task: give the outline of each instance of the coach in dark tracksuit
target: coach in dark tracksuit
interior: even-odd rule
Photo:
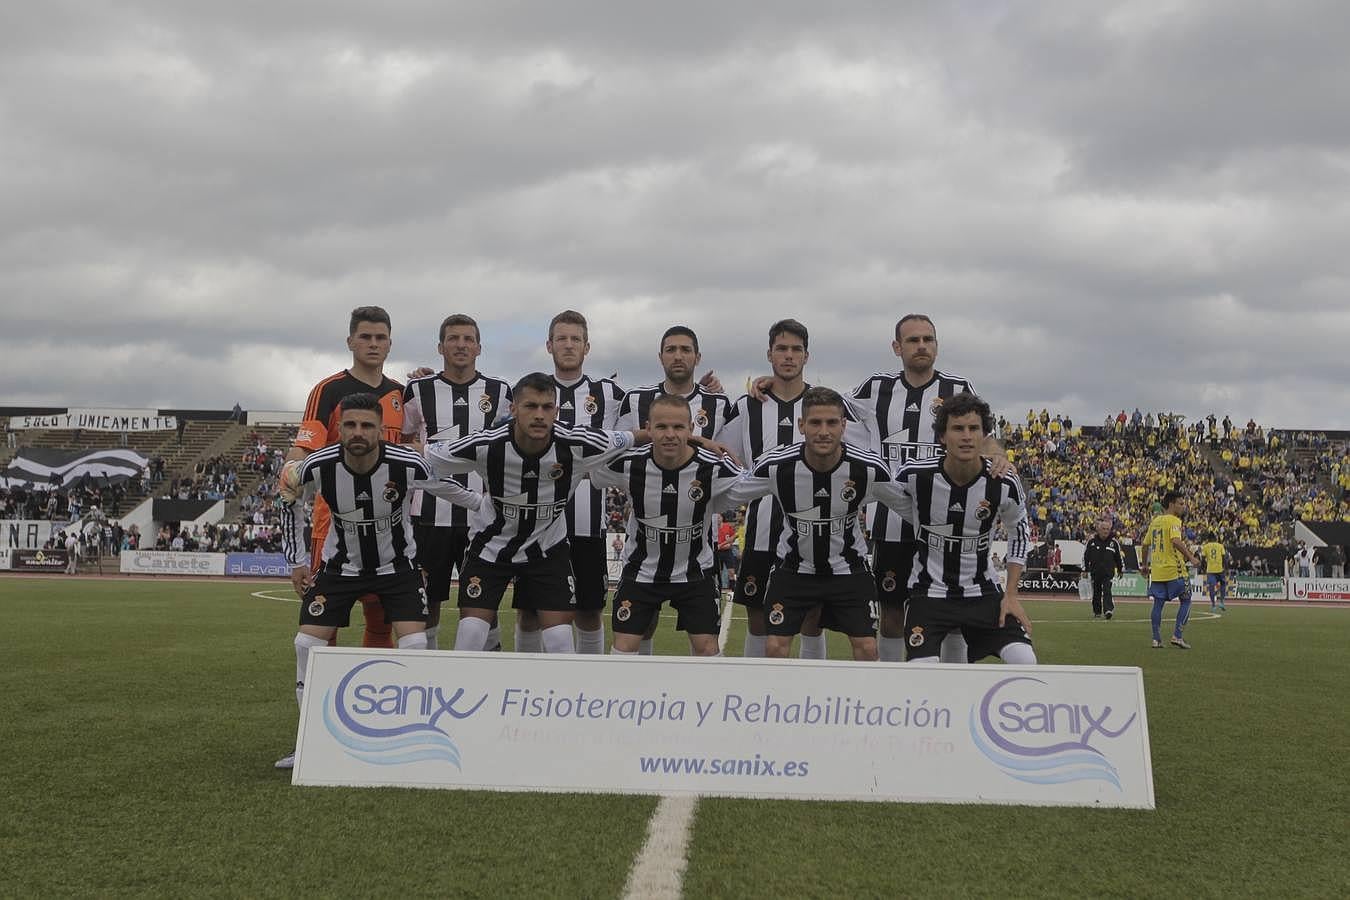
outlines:
[[[1108,519],[1097,522],[1096,533],[1087,543],[1084,556],[1084,567],[1090,576],[1093,588],[1092,606],[1094,618],[1104,615],[1107,620],[1113,617],[1112,581],[1115,576],[1123,573],[1123,559],[1121,545],[1112,532],[1112,524]]]

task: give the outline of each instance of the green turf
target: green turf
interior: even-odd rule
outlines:
[[[0,895],[459,896],[616,897],[642,840],[655,801],[644,797],[296,788],[271,763],[290,748],[297,716],[291,688],[296,604],[251,597],[257,584],[0,579],[0,607],[9,626],[0,636],[0,732],[7,762],[0,794]],[[1344,756],[1350,743],[1347,713],[1349,611],[1242,607],[1219,620],[1198,620],[1187,630],[1195,651],[1149,650],[1143,604],[1125,605],[1117,622],[1091,622],[1079,604],[1033,603],[1038,653],[1047,662],[1142,665],[1145,670],[1158,807],[1156,812],[1097,810],[706,800],[698,804],[685,896],[1294,896],[1350,896],[1350,882],[1340,861],[1348,803]],[[688,645],[665,624],[657,646],[676,653]],[[729,649],[738,653],[744,624],[737,622]],[[844,656],[845,642],[831,641],[831,655]]]

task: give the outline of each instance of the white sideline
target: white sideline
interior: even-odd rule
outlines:
[[[647,839],[635,860],[629,873],[623,894],[624,900],[679,900],[682,896],[683,877],[687,866],[687,851],[697,800],[696,796],[662,796],[649,823]],[[733,603],[729,597],[724,603],[718,642],[719,652],[724,651],[728,637]]]

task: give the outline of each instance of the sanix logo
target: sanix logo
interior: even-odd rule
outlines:
[[[439,760],[462,769],[459,749],[445,728],[453,720],[463,720],[477,712],[487,699],[487,693],[470,705],[464,698],[464,688],[456,688],[448,697],[443,687],[433,684],[411,684],[387,667],[405,669],[404,663],[388,659],[374,659],[357,664],[324,696],[323,719],[326,729],[351,757],[371,764],[384,766],[431,760]],[[386,680],[378,680],[381,675],[391,676]]]
[[[1045,681],[1029,676],[1015,676],[998,681],[971,710],[969,726],[975,745],[1003,772],[1016,780],[1036,784],[1058,784],[1087,780],[1106,781],[1121,790],[1119,773],[1106,754],[1110,743],[1126,734],[1135,724],[1139,714],[1133,712],[1122,724],[1112,727],[1112,706],[1093,707],[1082,703],[1057,702],[1046,697]]]

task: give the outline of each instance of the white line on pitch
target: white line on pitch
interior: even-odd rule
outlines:
[[[687,851],[697,798],[690,796],[666,796],[661,798],[649,824],[648,837],[629,874],[623,897],[628,900],[677,900],[682,896],[682,882],[687,863]]]
[[[250,596],[260,599],[265,599],[279,602],[298,603],[300,602],[299,598],[294,596],[286,597],[279,597],[273,596],[271,592],[266,590],[262,591],[252,592]]]

